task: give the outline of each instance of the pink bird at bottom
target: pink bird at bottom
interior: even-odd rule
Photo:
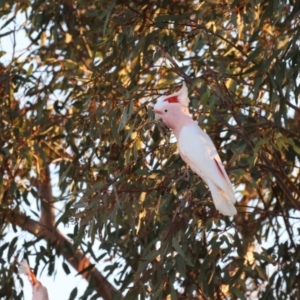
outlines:
[[[195,173],[203,179],[210,189],[215,207],[224,215],[229,216],[235,215],[237,211],[234,205],[236,200],[231,183],[225,170],[215,147],[211,139],[193,120],[189,114],[188,104],[189,100],[186,86],[184,82],[182,88],[177,92],[171,95],[160,98],[153,108],[156,118],[160,118],[165,125],[172,129],[177,140],[179,151],[182,158],[191,168]]]
[[[19,270],[19,274],[23,274],[27,276],[32,286],[33,291],[33,295],[32,300],[49,300],[47,289],[47,288],[43,286],[41,282],[38,281],[34,273],[30,268],[26,260],[25,259],[20,263]]]

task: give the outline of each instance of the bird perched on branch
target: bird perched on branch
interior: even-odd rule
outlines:
[[[210,189],[215,207],[224,215],[229,216],[235,215],[237,211],[234,205],[236,201],[232,186],[215,147],[211,139],[194,121],[190,116],[188,107],[189,103],[188,92],[185,83],[183,82],[182,88],[177,92],[168,96],[161,97],[155,105],[153,109],[157,119],[161,119],[163,123],[172,129],[177,140],[179,151],[182,158],[191,168],[195,173],[203,179]]]
[[[32,300],[49,300],[47,289],[47,288],[43,286],[41,282],[38,281],[34,273],[30,268],[26,260],[25,259],[20,263],[19,270],[19,274],[23,274],[27,276],[32,286],[33,294]]]

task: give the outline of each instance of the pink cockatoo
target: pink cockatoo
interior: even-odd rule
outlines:
[[[188,107],[189,103],[188,92],[184,81],[182,87],[178,92],[168,96],[161,97],[155,105],[153,110],[157,118],[162,119],[163,123],[172,129],[177,140],[179,151],[182,158],[191,168],[195,173],[203,179],[210,189],[215,206],[223,215],[230,216],[236,215],[237,211],[234,205],[236,201],[232,186],[215,147],[211,139],[194,121],[190,116]]]
[[[33,294],[32,300],[49,300],[47,289],[47,288],[43,286],[41,282],[38,281],[34,273],[30,268],[26,260],[25,259],[20,263],[19,270],[19,274],[23,274],[27,276],[32,286]]]

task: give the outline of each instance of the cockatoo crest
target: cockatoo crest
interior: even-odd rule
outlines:
[[[19,270],[19,274],[23,274],[27,276],[32,286],[32,296],[33,294],[32,300],[49,300],[47,288],[43,286],[41,282],[37,280],[37,279],[34,273],[30,267],[29,266],[26,260],[25,259],[20,263]]]
[[[188,92],[185,82],[183,81],[181,89],[175,93],[167,96],[164,96],[160,99],[159,99],[157,103],[161,103],[165,102],[172,103],[179,103],[184,106],[187,107],[188,107],[189,103]]]
[[[26,259],[23,259],[21,263],[20,262],[19,270],[19,274],[23,274],[27,276],[28,277],[31,284],[33,286],[37,283],[37,279],[34,273],[30,268],[28,264]]]

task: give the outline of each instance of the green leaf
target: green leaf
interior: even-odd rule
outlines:
[[[256,264],[255,269],[258,273],[261,279],[266,280],[267,282],[268,278],[268,277],[266,273],[265,269],[264,269],[261,267],[257,265]]]
[[[70,274],[70,270],[68,266],[64,261],[62,264],[62,266],[64,270],[67,275]]]
[[[127,293],[124,298],[124,300],[127,300],[138,299],[139,291],[140,291],[138,285],[136,285],[130,289]]]
[[[240,300],[246,300],[246,298],[244,294],[238,289],[236,287],[232,287],[231,289],[231,293],[232,291],[234,295]]]
[[[174,247],[175,251],[185,259],[185,255],[180,246],[178,242],[175,237],[172,239],[172,246]]]
[[[69,300],[74,300],[78,298],[76,298],[77,296],[78,290],[76,286],[72,291],[69,297]]]
[[[33,64],[30,64],[30,65],[27,72],[27,76],[30,76],[32,74],[33,70]]]
[[[10,242],[9,245],[8,252],[7,256],[10,261],[11,258],[14,254],[15,250],[17,246],[18,237],[14,237]]]
[[[104,14],[106,16],[105,21],[103,27],[103,36],[107,35],[106,34],[107,25],[108,25],[110,18],[112,12],[116,4],[116,1],[111,1],[109,4],[108,8],[107,9]]]

